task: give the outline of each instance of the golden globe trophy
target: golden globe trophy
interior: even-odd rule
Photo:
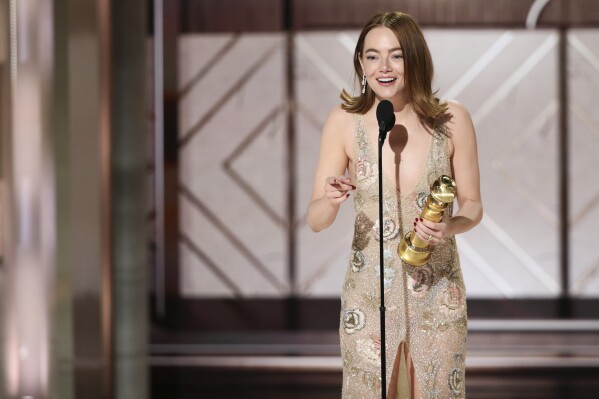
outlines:
[[[420,215],[420,218],[429,220],[435,222],[441,221],[444,211],[450,203],[454,201],[456,194],[456,185],[454,180],[450,177],[446,175],[442,175],[431,184],[431,191]],[[398,247],[398,253],[401,259],[412,266],[424,266],[428,261],[433,248],[430,246],[428,241],[421,239],[413,230],[405,235]]]

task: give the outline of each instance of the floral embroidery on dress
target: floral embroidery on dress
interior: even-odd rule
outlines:
[[[394,218],[387,217],[383,217],[383,241],[386,242],[392,240],[398,236],[400,230],[400,226],[398,220]],[[380,240],[379,223],[378,218],[372,229],[374,237],[378,242]]]
[[[454,395],[458,396],[462,394],[464,385],[463,382],[464,381],[462,367],[463,369],[463,357],[461,353],[456,353],[454,357],[455,359],[456,366],[450,373],[448,379],[448,383],[450,388]]]
[[[362,185],[365,189],[372,185],[377,179],[378,172],[374,165],[368,161],[361,159],[357,162],[355,170],[356,176],[358,183]]]
[[[350,278],[347,278],[343,286],[343,289],[346,291],[351,290],[356,288],[356,283],[354,279]]]
[[[351,270],[354,272],[360,272],[363,267],[364,267],[365,263],[364,254],[360,251],[354,250],[353,252],[352,250],[351,263]]]
[[[352,245],[352,248],[356,250],[362,250],[366,248],[370,239],[369,233],[371,229],[374,224],[368,217],[364,212],[359,212],[356,216],[354,227],[354,237]]]
[[[425,371],[424,382],[424,386],[429,394],[429,397],[436,397],[435,387],[436,385],[436,378],[438,370],[438,364],[435,360],[430,360],[427,365],[424,371]]]
[[[353,351],[345,350],[343,351],[342,352],[342,359],[343,367],[350,367],[353,363]]]
[[[365,305],[368,305],[368,309],[369,308],[376,311],[380,308],[380,299],[379,290],[378,290],[374,292],[368,292],[364,293],[362,297]]]
[[[357,340],[357,350],[363,354],[365,359],[371,363],[376,365],[380,364],[381,349],[380,344],[380,340],[377,340],[372,337],[365,339],[361,339]]]
[[[366,386],[372,389],[373,388],[380,388],[381,382],[379,375],[374,373],[359,369],[356,369],[354,372],[360,377],[363,383]]]
[[[416,198],[416,203],[420,211],[423,209],[426,204],[429,194],[430,193],[424,192],[418,192]]]
[[[388,248],[384,248],[383,253],[384,261],[387,262],[393,258],[394,257],[394,253],[387,247]]]
[[[458,318],[464,315],[465,311],[463,294],[460,288],[457,284],[452,282],[448,284],[447,288],[440,292],[437,298],[437,305],[439,306],[441,313],[442,313],[452,318]]]
[[[365,316],[363,312],[359,309],[355,309],[345,312],[343,319],[344,331],[348,334],[352,334],[364,328],[365,324]]]
[[[454,368],[451,373],[449,377],[449,386],[452,391],[455,395],[460,395],[462,391],[463,385],[462,370],[457,368]]]
[[[357,208],[361,208],[365,203],[365,199],[366,199],[362,191],[356,191],[354,195],[354,207]]]
[[[428,332],[432,330],[433,324],[433,317],[431,312],[427,310],[423,312],[422,311],[420,330],[423,332]]]
[[[396,268],[391,264],[385,264],[384,269],[384,277],[383,279],[384,289],[387,290],[390,288],[396,275]],[[380,268],[379,266],[376,270],[377,282],[379,278],[380,280]]]
[[[408,288],[414,297],[421,298],[425,296],[428,292],[430,288],[433,284],[433,271],[431,267],[427,265],[419,267],[410,267],[408,277]]]

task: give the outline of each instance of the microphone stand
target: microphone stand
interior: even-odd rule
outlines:
[[[380,321],[381,343],[381,395],[382,399],[386,399],[386,350],[385,327],[385,311],[384,286],[384,256],[383,233],[384,228],[383,217],[383,212],[382,167],[382,148],[387,134],[386,127],[384,122],[379,122],[378,155],[378,193],[379,219],[380,269]]]

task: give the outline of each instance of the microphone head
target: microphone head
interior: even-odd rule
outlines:
[[[380,129],[384,129],[385,133],[392,129],[395,124],[395,118],[393,106],[391,102],[387,100],[383,100],[379,102],[377,107],[376,114]]]

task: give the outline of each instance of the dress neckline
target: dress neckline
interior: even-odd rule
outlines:
[[[428,146],[427,154],[419,177],[414,187],[407,193],[403,194],[400,189],[391,178],[389,178],[383,170],[382,172],[384,185],[392,186],[393,188],[400,198],[406,198],[412,195],[417,191],[426,175],[427,170],[433,146],[434,132],[431,135]],[[373,159],[373,164],[377,165],[378,169],[378,143],[373,144],[371,139],[366,130],[364,122],[364,115],[361,113],[359,120],[359,128],[364,140],[366,141]]]

